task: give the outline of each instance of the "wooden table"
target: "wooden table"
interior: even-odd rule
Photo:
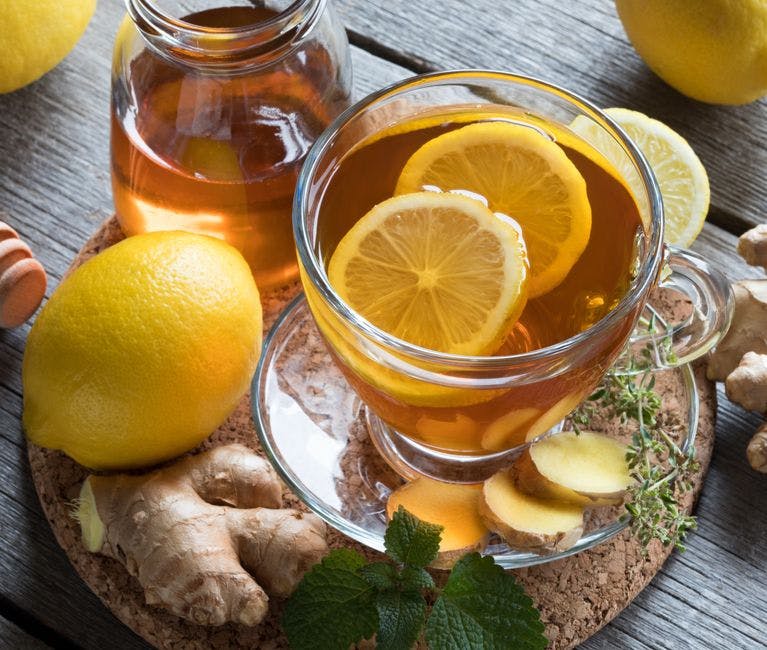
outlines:
[[[450,68],[480,67],[502,69],[538,76],[573,89],[600,105],[635,108],[667,122],[690,141],[707,167],[712,183],[712,205],[707,225],[694,247],[733,278],[760,276],[734,255],[736,236],[767,213],[767,101],[743,107],[713,107],[686,99],[661,82],[644,65],[626,39],[611,1],[587,0],[564,4],[555,0],[475,0],[469,4],[455,0],[334,0],[349,30],[355,68],[356,97],[413,73]],[[62,65],[28,88],[0,98],[0,217],[18,229],[50,273],[49,294],[86,238],[112,210],[108,161],[108,107],[111,43],[124,9],[120,0],[102,0],[82,41]],[[715,455],[698,509],[699,531],[690,537],[687,554],[674,555],[654,581],[625,612],[584,645],[588,648],[764,648],[767,603],[767,477],[748,469],[744,448],[760,419],[728,403],[721,393]],[[80,647],[89,648],[145,648],[145,644],[111,615],[81,582],[58,547],[42,513],[30,477],[20,419],[22,404],[20,369],[28,326],[12,331],[0,331],[0,648]]]

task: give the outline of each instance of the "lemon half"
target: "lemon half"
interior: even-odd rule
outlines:
[[[689,247],[697,237],[703,227],[709,206],[710,192],[708,177],[702,163],[685,139],[665,124],[636,111],[620,108],[608,108],[603,111],[622,127],[646,157],[657,179],[663,201],[665,217],[665,242],[682,247]],[[624,177],[635,196],[642,196],[644,192],[643,183],[636,169],[628,160],[621,146],[591,120],[579,115],[571,125],[571,129],[590,143],[607,157]]]

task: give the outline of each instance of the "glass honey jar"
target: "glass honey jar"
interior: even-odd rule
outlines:
[[[330,122],[349,105],[352,79],[350,56],[345,31],[328,0],[206,0],[127,0],[128,15],[119,29],[114,49],[111,107],[111,170],[114,202],[119,223],[128,236],[154,230],[188,230],[221,238],[238,248],[246,258],[261,289],[279,286],[298,276],[290,214],[297,175],[309,147]]]

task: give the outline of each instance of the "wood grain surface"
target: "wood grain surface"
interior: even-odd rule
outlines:
[[[22,629],[4,617],[0,616],[0,649],[27,650],[42,650],[49,647],[46,643],[35,637],[28,634]]]
[[[555,0],[516,0],[507,3],[494,0],[429,0],[418,2],[410,0],[335,0],[350,31],[375,52],[397,51],[397,60],[417,71],[457,68],[493,68],[539,77],[574,91],[602,107],[619,106],[640,110],[668,123],[690,141],[711,175],[713,207],[709,219],[720,225],[739,230],[764,218],[767,121],[765,117],[767,99],[742,107],[715,107],[688,99],[665,84],[647,68],[629,44],[610,0],[580,0],[566,4]]]
[[[618,105],[639,109],[666,121],[690,140],[709,171],[712,185],[711,221],[693,247],[733,278],[759,275],[734,256],[735,235],[767,213],[767,182],[764,177],[767,105],[764,100],[738,109],[708,106],[683,98],[650,73],[627,42],[610,1],[588,0],[565,4],[547,0],[517,0],[513,3],[447,0],[408,1],[336,0],[353,41],[357,97],[388,82],[431,68],[488,66],[536,75],[572,88],[601,106]],[[84,38],[61,66],[31,86],[0,98],[0,218],[16,228],[49,272],[51,292],[81,245],[112,210],[108,166],[108,103],[111,43],[124,8],[120,0],[101,0]],[[583,647],[587,648],[764,648],[763,632],[767,609],[767,481],[747,467],[744,447],[761,418],[729,404],[722,393],[718,412],[717,446],[698,510],[700,530],[691,536],[686,555],[676,554],[630,607]],[[0,333],[0,617],[0,647],[16,647],[14,634],[28,634],[56,647],[111,648],[146,648],[145,644],[113,617],[73,572],[43,517],[29,476],[24,439],[20,426],[21,403],[20,368],[28,326]]]

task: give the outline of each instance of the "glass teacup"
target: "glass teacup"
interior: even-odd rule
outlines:
[[[347,380],[365,404],[371,437],[384,457],[401,475],[425,474],[444,480],[471,482],[481,481],[520,453],[525,446],[551,431],[592,392],[628,344],[653,287],[662,286],[680,291],[693,303],[693,316],[665,331],[663,344],[652,347],[657,367],[685,364],[703,354],[717,342],[730,323],[732,299],[724,277],[696,254],[663,245],[663,209],[657,182],[640,151],[611,119],[579,96],[538,80],[499,72],[461,71],[427,75],[408,80],[368,97],[341,115],[314,145],[301,172],[295,198],[293,219],[301,276],[309,307],[329,350]],[[641,216],[632,238],[633,264],[627,288],[593,324],[565,339],[521,353],[490,356],[465,356],[436,351],[401,340],[376,327],[347,304],[329,282],[326,266],[340,238],[352,223],[338,225],[338,211],[326,209],[335,173],[360,146],[415,121],[438,122],[477,113],[493,120],[518,120],[545,131],[547,124],[570,125],[578,118],[619,146],[624,159],[614,166],[637,176],[641,190],[631,193]],[[396,177],[397,169],[362,169],[360,179],[366,174]]]

